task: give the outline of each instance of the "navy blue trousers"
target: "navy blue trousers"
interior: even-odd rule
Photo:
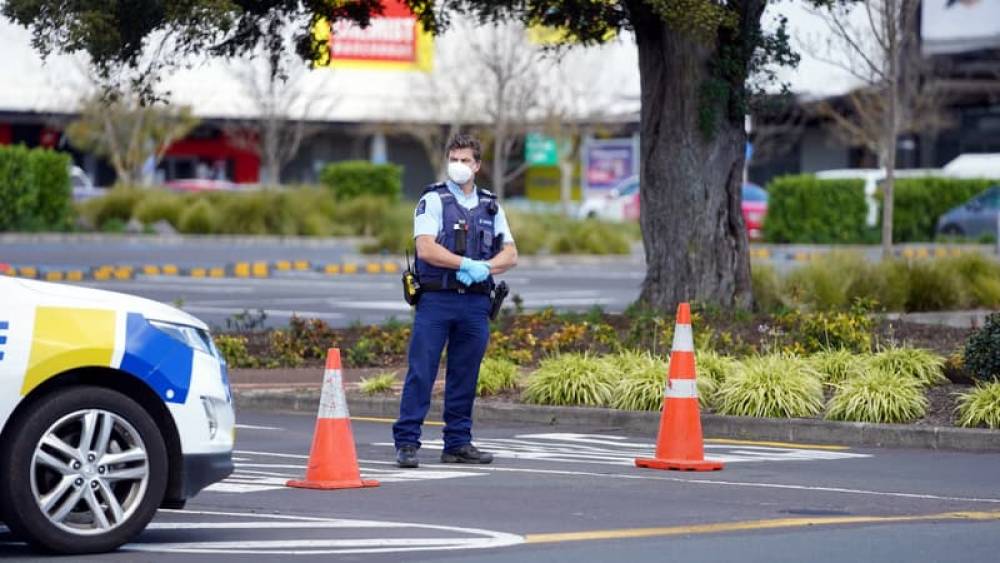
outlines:
[[[403,388],[399,418],[393,426],[395,446],[420,446],[421,428],[430,406],[432,390],[438,371],[442,352],[447,342],[447,360],[443,419],[445,423],[443,434],[445,450],[452,450],[471,442],[472,414],[480,365],[488,345],[490,298],[482,294],[461,294],[449,291],[435,291],[423,294],[417,305],[408,354],[409,365]]]

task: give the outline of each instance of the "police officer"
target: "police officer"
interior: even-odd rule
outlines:
[[[413,468],[418,466],[417,452],[420,447],[421,426],[427,414],[442,352],[447,342],[447,360],[444,411],[444,448],[440,460],[445,463],[490,463],[493,455],[478,450],[471,442],[472,414],[480,365],[488,344],[491,277],[516,266],[517,251],[504,213],[492,193],[475,185],[474,178],[481,165],[481,143],[473,136],[461,134],[451,139],[447,147],[448,162],[448,181],[427,187],[415,210],[414,231],[416,254],[416,273],[423,292],[417,305],[408,355],[408,369],[403,388],[399,418],[393,426],[397,462],[400,467]]]

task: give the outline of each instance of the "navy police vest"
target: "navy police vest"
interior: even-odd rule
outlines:
[[[467,209],[458,204],[455,197],[444,182],[427,186],[422,195],[434,191],[438,192],[442,205],[442,228],[437,237],[436,242],[455,254],[475,260],[489,260],[499,252],[499,245],[494,245],[496,215],[498,211],[496,196],[487,190],[477,188],[478,204],[474,209]],[[465,288],[456,278],[457,270],[435,267],[416,256],[416,272],[421,285],[430,290]],[[490,276],[483,285],[493,283]]]

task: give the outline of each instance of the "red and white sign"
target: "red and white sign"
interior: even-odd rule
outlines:
[[[331,61],[335,63],[344,61],[401,63],[414,65],[419,64],[419,43],[420,29],[415,16],[401,0],[383,0],[384,14],[372,18],[370,24],[366,29],[353,22],[342,20],[335,22],[332,26],[329,40]]]

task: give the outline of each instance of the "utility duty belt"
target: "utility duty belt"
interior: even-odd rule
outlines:
[[[476,283],[469,286],[464,286],[457,284],[446,288],[441,282],[437,281],[420,282],[420,287],[424,292],[445,291],[450,291],[460,293],[483,294],[487,295],[491,293],[491,284],[487,282]]]

